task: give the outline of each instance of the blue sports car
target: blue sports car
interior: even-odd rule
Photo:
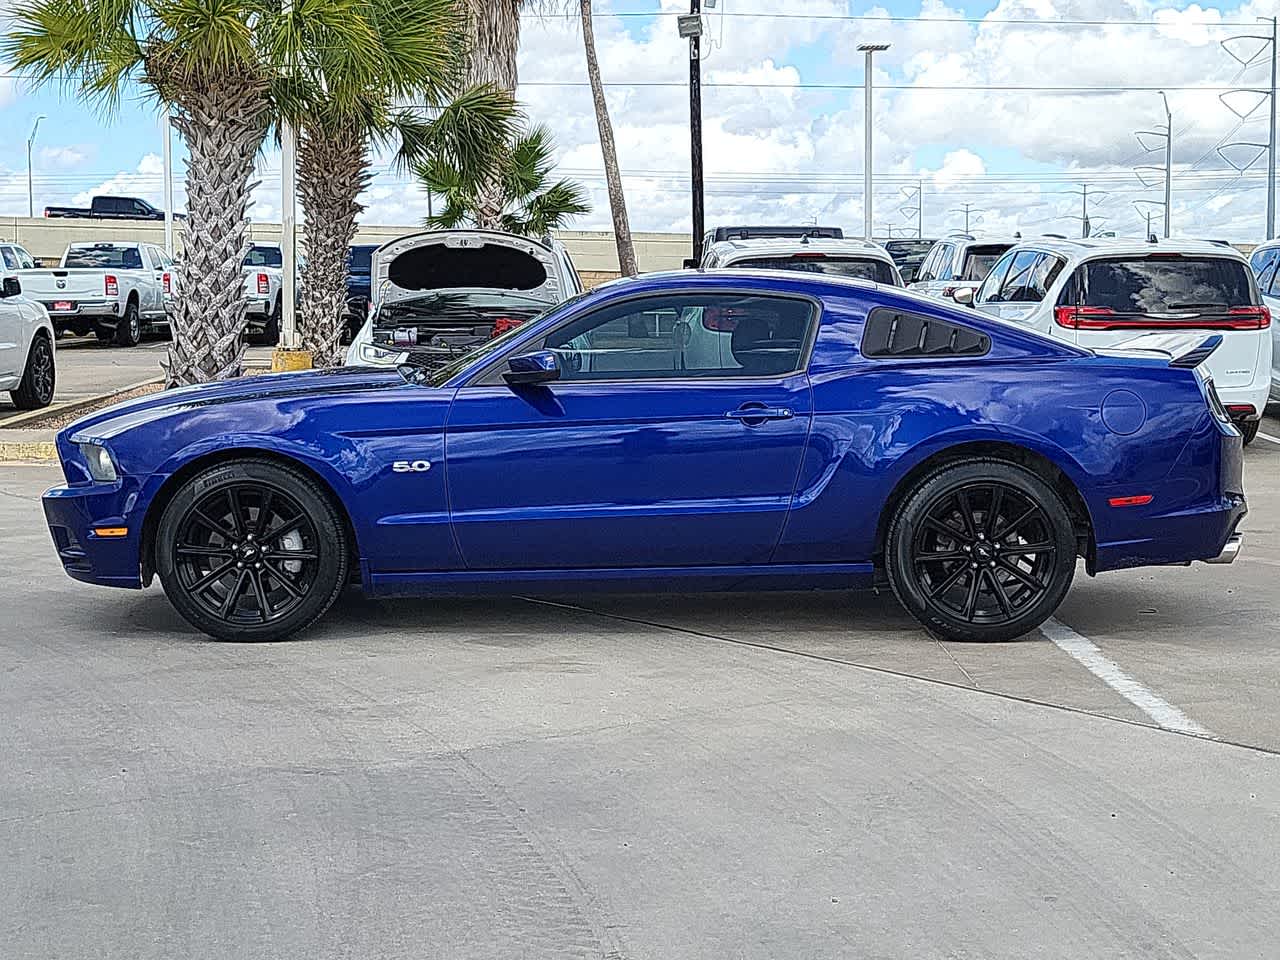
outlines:
[[[44,495],[44,508],[58,554],[72,578],[138,590],[157,575],[175,608],[198,629],[228,640],[272,640],[292,635],[320,618],[350,581],[376,597],[440,594],[848,588],[887,582],[907,609],[935,635],[966,640],[1010,640],[1040,625],[1064,599],[1081,556],[1087,572],[1235,557],[1243,514],[1242,443],[1200,366],[1218,338],[1147,335],[1124,352],[1090,353],[961,308],[871,283],[797,274],[733,271],[648,275],[587,292],[453,360],[406,352],[398,368],[360,368],[252,378],[155,394],[90,415],[60,433],[57,442],[67,482]]]

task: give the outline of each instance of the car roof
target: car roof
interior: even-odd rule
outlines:
[[[877,243],[855,238],[836,239],[787,237],[781,238],[732,239],[713,243],[708,250],[727,260],[760,255],[786,255],[805,252],[857,256],[884,261],[892,262],[892,258],[884,248]]]
[[[982,236],[966,234],[952,234],[947,236],[939,237],[934,243],[950,243],[964,246],[1002,244],[1015,245],[1021,242],[1023,238],[995,236]]]
[[[1019,249],[1032,249],[1056,253],[1070,260],[1079,260],[1118,256],[1145,256],[1153,254],[1195,254],[1224,257],[1242,260],[1246,259],[1240,251],[1227,244],[1211,241],[1175,238],[1161,239],[1154,243],[1136,238],[1073,238],[1038,237],[1022,239],[1017,245]]]

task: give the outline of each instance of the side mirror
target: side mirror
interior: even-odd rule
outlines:
[[[20,280],[16,277],[4,277],[2,288],[0,288],[0,297],[7,298],[15,297],[21,295],[22,291]]]
[[[967,306],[973,306],[975,290],[971,287],[960,287],[955,290],[953,294],[953,298],[956,303]]]
[[[508,359],[508,369],[503,375],[507,383],[513,385],[525,385],[545,383],[560,379],[561,369],[558,355],[553,350],[540,350],[531,353],[515,356]]]

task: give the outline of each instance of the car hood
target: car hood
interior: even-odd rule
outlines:
[[[74,443],[86,440],[106,440],[136,426],[164,416],[211,405],[295,396],[320,398],[358,391],[398,387],[405,381],[395,368],[342,367],[326,370],[284,374],[265,374],[168,390],[123,402],[93,413],[72,423],[59,434],[60,439]]]

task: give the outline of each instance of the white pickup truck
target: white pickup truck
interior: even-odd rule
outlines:
[[[251,243],[243,261],[243,271],[246,302],[246,323],[245,334],[259,342],[274,346],[278,343],[281,312],[282,252],[280,245],[264,243]]]
[[[94,333],[100,340],[124,346],[136,345],[146,331],[169,326],[167,306],[174,292],[174,262],[160,247],[145,243],[101,242],[80,242],[69,244],[58,267],[19,271],[23,293],[44,305],[59,336],[69,331],[82,336]]]

